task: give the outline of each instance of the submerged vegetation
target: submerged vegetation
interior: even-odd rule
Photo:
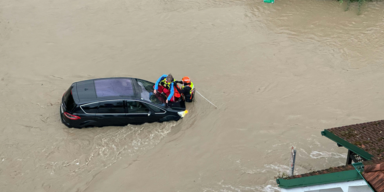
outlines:
[[[371,2],[374,0],[337,0],[341,3],[339,4],[343,4],[345,2],[347,4],[345,10],[345,11],[349,10],[350,6],[352,2],[357,2],[358,4],[358,14],[360,14],[361,10],[361,8],[366,1],[371,1]],[[380,0],[376,0],[378,1]]]

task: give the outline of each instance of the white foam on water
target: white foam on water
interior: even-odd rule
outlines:
[[[243,166],[240,160],[238,160],[235,162],[243,173],[252,174],[269,172],[278,173],[288,173],[290,169],[289,166],[280,164],[266,164],[265,163],[264,168],[251,168]]]
[[[288,173],[290,169],[289,166],[285,165],[277,164],[267,164],[263,166],[266,166],[264,167],[271,169],[271,170],[275,170],[280,172],[284,172]]]
[[[304,154],[308,156],[309,155],[304,149],[300,148],[300,151],[304,153]],[[299,153],[296,153],[301,157],[306,157],[304,156]]]
[[[224,180],[223,180],[219,182],[218,182],[216,187],[207,188],[203,188],[202,191],[205,192],[251,192],[279,192],[280,190],[278,187],[270,185],[252,186],[245,186],[239,185],[239,186],[228,184],[224,184]]]
[[[43,161],[36,165],[35,170],[46,172],[51,177],[43,178],[50,183],[60,183],[54,181],[58,179],[65,179],[66,185],[72,185],[79,182],[80,178],[89,179],[87,176],[94,174],[104,169],[109,167],[115,163],[120,159],[124,157],[136,157],[142,153],[156,146],[165,137],[171,132],[172,128],[177,125],[177,122],[167,122],[165,123],[158,123],[138,125],[128,125],[124,127],[109,127],[101,128],[107,131],[101,130],[99,134],[80,139],[78,138],[65,139],[45,148],[44,150],[39,150],[46,156],[57,153],[67,153],[67,150],[73,148],[67,146],[72,146],[78,151],[77,154],[70,156],[66,159],[61,161],[54,158],[50,161]],[[59,189],[61,185],[52,185],[51,189]],[[76,132],[80,132],[83,130],[69,130]],[[88,147],[83,147],[85,142]]]
[[[281,191],[280,188],[275,186],[268,185],[266,186],[261,190],[264,192],[272,192]]]
[[[323,151],[323,152],[316,151],[312,151],[310,155],[310,157],[314,159],[325,158],[341,158],[345,159],[347,156],[347,154],[343,154],[332,152]]]

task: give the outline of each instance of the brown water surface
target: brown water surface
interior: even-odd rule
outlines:
[[[357,7],[353,4],[350,11],[345,12],[343,6],[332,0],[277,0],[275,4],[266,4],[259,0],[124,0],[120,1],[104,0],[59,1],[43,0],[1,0],[0,5],[0,99],[1,103],[0,152],[0,191],[203,191],[207,192],[224,191],[278,191],[274,177],[288,172],[290,146],[297,147],[296,174],[345,164],[346,150],[319,134],[323,129],[350,124],[383,119],[384,93],[382,86],[384,79],[384,31],[383,3],[366,3],[361,15],[357,15]],[[59,117],[59,99],[72,82],[92,78],[124,76],[138,77],[154,81],[162,74],[172,73],[178,80],[186,75],[190,76],[198,91],[217,105],[217,110],[201,97],[197,96],[195,102],[187,106],[190,112],[183,120],[176,122],[146,124],[138,126],[70,129],[61,124]]]

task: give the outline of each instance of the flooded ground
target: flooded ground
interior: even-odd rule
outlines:
[[[278,191],[274,177],[288,171],[290,146],[295,146],[298,152],[296,174],[345,164],[346,150],[320,135],[321,130],[332,127],[383,119],[384,93],[382,86],[384,79],[383,57],[384,35],[383,3],[367,3],[359,16],[355,4],[347,13],[337,1],[277,0],[275,4],[265,4],[260,0],[150,0],[97,1],[1,0],[0,5],[0,99],[1,103],[0,152],[0,188],[4,191],[201,191],[209,192],[228,191]],[[93,78],[130,76],[155,81],[160,75],[171,73],[179,80],[186,75],[190,76],[198,91],[217,105],[217,110],[198,95],[194,104],[187,106],[190,112],[183,120],[177,122],[145,124],[139,126],[69,129],[59,122],[59,99],[72,82]]]

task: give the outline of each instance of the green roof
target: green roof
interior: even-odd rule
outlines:
[[[322,174],[310,176],[300,177],[301,178],[288,179],[280,178],[276,180],[276,181],[280,188],[288,189],[291,188],[303,187],[317,185],[342,182],[350,181],[359,180],[363,179],[356,170],[347,170],[345,171],[337,172]]]

